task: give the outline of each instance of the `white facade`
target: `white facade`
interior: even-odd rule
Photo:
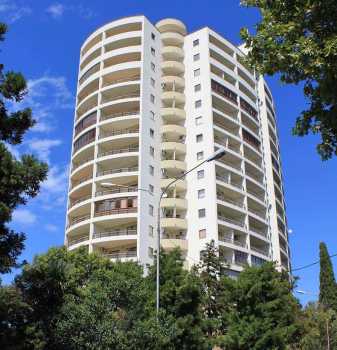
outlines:
[[[139,260],[142,264],[152,263],[156,242],[156,218],[160,193],[169,182],[211,155],[218,148],[225,147],[227,152],[223,159],[207,163],[171,187],[161,206],[162,247],[167,250],[177,246],[181,248],[186,259],[186,267],[198,262],[206,243],[213,239],[220,248],[220,254],[228,264],[228,274],[235,275],[246,264],[259,264],[266,260],[275,260],[285,268],[289,268],[289,255],[276,122],[271,93],[262,78],[258,78],[241,63],[242,52],[208,27],[187,35],[184,23],[173,19],[161,20],[155,27],[142,15],[114,21],[98,29],[86,40],[81,49],[70,178],[66,234],[65,242],[69,249],[87,245],[89,252],[96,251],[112,258]]]

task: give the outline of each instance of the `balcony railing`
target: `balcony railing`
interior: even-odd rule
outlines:
[[[224,140],[218,137],[214,137],[214,141],[217,143],[222,145],[236,153],[240,155],[242,155],[242,154],[241,150],[235,147],[228,142],[225,141],[227,140]]]
[[[224,182],[230,185],[238,188],[239,189],[243,189],[243,186],[241,184],[233,182],[234,181],[230,181],[229,177],[219,176],[221,175],[216,175],[216,179],[220,181]]]
[[[76,200],[72,201],[70,201],[68,209],[69,208],[70,208],[76,205],[77,204],[78,204],[91,198],[91,195],[87,195],[82,197],[81,197]]]
[[[136,93],[120,94],[122,95],[111,96],[104,98],[104,101],[102,101],[102,104],[111,102],[116,100],[130,98],[136,97],[140,97],[140,93],[138,92],[134,92]]]
[[[249,208],[249,212],[250,212],[261,218],[265,220],[266,216],[265,213],[260,212],[254,209]]]
[[[219,236],[219,240],[225,242],[238,246],[245,248],[247,247],[246,243],[244,242],[239,241],[235,240],[232,238],[220,235]]]
[[[99,171],[97,171],[97,176],[102,176],[106,175],[122,173],[127,172],[134,172],[138,171],[138,167],[124,167],[126,168],[112,169],[105,170]]]
[[[225,202],[232,204],[232,205],[237,206],[241,208],[245,208],[244,204],[233,200],[226,197],[225,195],[221,193],[217,193],[217,199],[218,199]]]
[[[101,120],[105,120],[115,118],[121,117],[134,115],[138,115],[140,111],[139,109],[136,109],[134,110],[123,112],[114,113],[108,116],[101,116]]]
[[[93,176],[86,176],[88,177],[84,177],[78,180],[76,180],[72,182],[72,186],[70,187],[70,191],[71,190],[82,183],[87,181],[93,178],[91,177]]]
[[[84,215],[75,217],[74,218],[69,220],[68,227],[72,226],[80,222],[90,219],[90,214],[88,214]]]
[[[113,136],[120,135],[136,133],[140,132],[139,131],[139,129],[125,129],[123,130],[114,130],[107,132],[101,132],[99,135],[99,139],[100,139]]]
[[[135,81],[140,79],[140,75],[132,75],[134,76],[126,77],[114,80],[108,83],[106,86],[108,86],[120,83],[131,81]]]
[[[96,239],[108,237],[122,236],[127,235],[137,235],[137,230],[135,229],[125,229],[123,230],[111,230],[102,232],[98,232],[93,234],[93,239]]]
[[[245,227],[245,223],[244,222],[233,219],[226,217],[221,214],[218,214],[218,219],[220,219],[221,220],[229,223],[232,224],[239,226],[243,228]]]
[[[103,157],[105,156],[118,154],[125,153],[138,152],[139,150],[139,148],[137,147],[128,147],[130,148],[117,149],[113,149],[108,151],[102,152],[98,154],[98,157]]]
[[[88,240],[89,240],[89,236],[83,236],[76,239],[73,239],[68,241],[68,246],[71,246],[79,243],[84,242]]]
[[[249,227],[251,228],[249,228],[251,232],[252,230],[252,232],[264,237],[265,238],[267,238],[267,233],[255,228]]]
[[[127,251],[125,252],[106,253],[102,255],[105,257],[111,259],[115,259],[132,258],[136,258],[137,256],[137,252],[135,251]]]
[[[79,162],[73,163],[72,170],[73,171],[82,165],[88,162],[93,160],[95,158],[92,156],[90,157],[89,157]]]
[[[125,214],[132,213],[136,213],[137,211],[137,207],[133,207],[129,208],[119,208],[107,210],[97,211],[95,213],[95,217],[110,215]]]
[[[268,251],[267,251],[263,249],[258,248],[251,245],[250,248],[252,250],[263,255],[268,256],[269,256],[269,255]]]
[[[136,192],[138,191],[138,187],[133,186],[127,187],[121,186],[123,187],[119,187],[113,188],[109,190],[101,191],[97,191],[95,194],[95,196],[102,196],[112,194],[128,192]]]
[[[262,201],[264,202],[265,200],[265,196],[262,192],[262,194],[256,191],[249,189],[247,189],[247,192],[252,195],[258,198]]]

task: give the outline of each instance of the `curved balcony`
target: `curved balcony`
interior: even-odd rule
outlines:
[[[168,90],[173,90],[173,87],[180,89],[183,89],[185,86],[185,81],[183,78],[176,76],[165,76],[163,77],[162,78],[162,84],[165,84],[165,88],[170,89]]]
[[[164,46],[173,46],[182,47],[184,43],[184,37],[182,34],[173,32],[167,32],[161,34],[161,39]]]
[[[133,214],[137,213],[137,207],[133,207],[129,208],[119,208],[107,210],[100,211],[96,211],[94,215],[95,217],[95,218],[104,216],[119,215],[129,214]]]
[[[175,91],[165,91],[164,93],[163,91],[161,98],[164,103],[171,104],[172,106],[174,100],[178,105],[184,105],[185,103],[185,97],[183,93]]]
[[[79,204],[83,203],[91,199],[92,198],[91,194],[87,194],[89,195],[85,195],[80,197],[73,200],[70,200],[69,204],[68,209],[69,210],[74,207],[78,205]]]
[[[186,118],[186,113],[183,109],[177,108],[168,107],[166,108],[161,108],[161,114],[162,118],[169,122],[173,122],[172,123],[184,121]]]
[[[188,248],[188,241],[185,239],[175,239],[163,238],[161,241],[162,250],[163,249],[167,251],[172,250],[176,248],[178,248],[182,251],[186,251]]]
[[[161,33],[170,32],[177,32],[183,35],[186,35],[186,27],[182,21],[172,18],[161,19],[156,25],[156,27]]]
[[[186,144],[175,142],[163,142],[161,145],[161,150],[164,151],[169,151],[174,152],[177,154],[186,154]]]
[[[162,160],[161,163],[161,168],[168,169],[176,171],[185,172],[186,170],[186,164],[184,161],[172,160]]]
[[[186,199],[178,198],[163,198],[161,201],[161,208],[175,208],[183,210],[187,210],[187,201]]]
[[[101,170],[97,171],[97,177],[99,177],[109,175],[116,175],[120,174],[129,173],[138,172],[138,167],[124,167],[126,168],[111,169]]]
[[[161,52],[163,59],[163,60],[182,61],[184,58],[184,52],[182,48],[175,46],[167,46],[162,48]]]
[[[68,221],[67,229],[69,229],[71,227],[76,225],[77,224],[81,223],[90,219],[90,214],[86,214],[84,215],[78,216],[71,218],[69,218],[69,223]]]
[[[187,187],[187,183],[186,180],[179,180],[173,184],[170,188],[175,188],[179,191],[186,191]],[[162,189],[166,188],[169,184],[175,180],[176,179],[170,178],[168,179],[162,179],[160,182],[161,189]]]
[[[186,136],[186,128],[182,126],[171,124],[173,125],[163,125],[161,129],[162,134],[167,136],[168,137],[179,138],[179,136]]]
[[[180,75],[184,73],[185,69],[184,64],[177,61],[166,61],[162,62],[161,66],[163,74],[164,75]]]
[[[101,152],[98,154],[98,158],[105,157],[113,155],[121,154],[126,153],[134,153],[139,151],[139,148],[137,147],[128,147],[130,148],[116,149],[112,149],[107,151]]]
[[[175,230],[187,230],[187,221],[186,219],[178,218],[161,218],[161,225],[162,229]]]

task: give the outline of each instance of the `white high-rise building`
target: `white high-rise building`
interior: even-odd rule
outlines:
[[[289,269],[289,252],[279,149],[273,99],[265,81],[244,65],[242,51],[207,26],[188,35],[184,23],[174,19],[165,19],[154,25],[144,16],[134,16],[113,21],[101,27],[88,37],[81,48],[73,140],[65,241],[69,249],[86,246],[89,252],[99,252],[111,258],[139,260],[142,264],[152,263],[156,244],[156,225],[159,196],[166,185],[187,170],[193,168],[220,148],[226,148],[226,154],[223,158],[204,164],[171,187],[161,203],[162,248],[169,250],[176,246],[180,247],[186,259],[186,267],[198,262],[207,241],[214,240],[219,247],[221,256],[228,264],[228,274],[235,275],[246,264],[258,265],[267,260],[272,260]]]

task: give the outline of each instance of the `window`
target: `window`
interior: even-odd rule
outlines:
[[[154,138],[154,131],[151,127],[150,130],[149,134],[150,132],[150,137],[153,138]]]
[[[151,86],[154,87],[155,87],[155,81],[152,77],[151,79]]]
[[[197,142],[202,142],[203,140],[203,134],[200,134],[196,135],[196,142],[199,143]]]
[[[203,209],[199,209],[198,212],[198,217],[200,218],[204,218],[206,215],[206,211],[203,207]]]
[[[201,179],[204,178],[204,170],[201,170],[197,171],[197,179]]]
[[[150,184],[149,185],[149,191],[152,195],[154,191],[154,186]]]
[[[154,156],[154,147],[152,146],[150,146],[150,154],[153,158]]]
[[[154,227],[151,225],[149,225],[149,236],[152,237],[153,237],[154,233]]]
[[[199,44],[199,39],[195,39],[193,42],[193,47],[200,45]]]
[[[155,118],[155,113],[152,111],[150,111],[150,117],[153,121]]]
[[[149,205],[149,215],[153,216],[154,214],[154,207],[151,205]]]
[[[151,70],[154,71],[155,71],[155,65],[152,61],[151,63]]]
[[[154,175],[154,168],[151,164],[149,167],[149,171],[150,175]]]
[[[200,76],[200,69],[196,69],[195,71],[194,69],[194,77],[196,77]]]
[[[151,36],[152,40],[155,40],[155,34],[153,33],[151,33]]]
[[[193,57],[193,61],[198,61],[200,58],[200,54],[198,53],[199,54],[195,54]]]
[[[200,189],[202,190],[198,190],[198,199],[204,198],[205,196],[205,189]]]
[[[196,92],[201,91],[201,84],[198,84],[194,86],[194,91]]]
[[[201,100],[197,100],[196,102],[195,100],[195,108],[200,108],[202,104]]]
[[[150,96],[150,100],[152,104],[153,103],[155,102],[155,97],[152,93]]]
[[[195,124],[197,125],[201,125],[202,123],[202,116],[198,116],[200,117],[196,117],[195,120]]]
[[[153,258],[153,251],[154,251],[152,247],[148,247],[148,256],[151,258]]]
[[[199,151],[201,152],[197,152],[197,160],[202,160],[204,156],[204,155],[203,151]]]
[[[155,50],[152,46],[151,48],[151,53],[154,57],[155,55]]]
[[[199,230],[199,239],[203,239],[206,238],[206,229],[203,229]]]

